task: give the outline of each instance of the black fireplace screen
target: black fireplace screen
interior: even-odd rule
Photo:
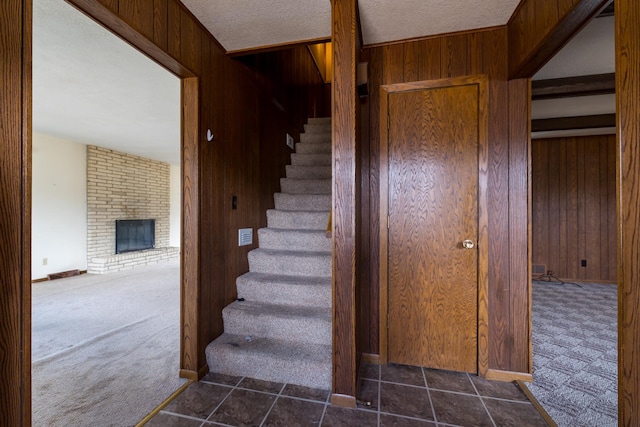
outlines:
[[[154,248],[155,244],[155,219],[144,219],[142,220],[116,220],[116,254]]]

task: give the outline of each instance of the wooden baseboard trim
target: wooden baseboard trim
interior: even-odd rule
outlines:
[[[520,381],[526,381],[530,382],[533,381],[532,374],[510,371],[506,371],[491,369],[489,369],[486,374],[485,378],[491,380],[507,382]]]
[[[53,280],[48,277],[43,277],[45,278],[41,278],[32,280],[31,284],[38,283]],[[86,274],[87,272],[87,270],[79,270],[78,276],[79,275]]]
[[[377,354],[362,353],[361,358],[361,362],[367,363],[370,364],[380,365],[381,364],[379,355]]]
[[[333,393],[331,396],[331,404],[335,406],[355,409],[357,406],[357,402],[354,396],[345,395]]]
[[[197,372],[192,370],[180,369],[179,375],[181,378],[185,378],[192,381],[198,381],[202,378],[209,372],[207,363],[205,365],[200,368]]]
[[[157,407],[140,421],[135,427],[140,427],[148,422],[167,405],[186,389],[193,381],[188,381],[179,388],[179,389],[174,392]]]
[[[517,380],[518,385],[532,404],[544,419],[550,427],[558,427],[551,417],[531,392],[527,386],[523,381]]]

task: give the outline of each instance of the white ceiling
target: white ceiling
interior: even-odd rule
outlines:
[[[179,163],[180,119],[180,91],[178,79],[130,46],[61,0],[34,0],[33,85],[33,119],[34,131],[81,143],[97,145],[174,164]],[[199,18],[229,52],[314,39],[330,37],[331,0],[183,0],[184,4]],[[505,24],[515,8],[518,0],[374,0],[359,0],[364,44],[372,44],[462,30]],[[533,78],[540,79],[613,72],[614,66],[613,17],[595,19]],[[599,114],[616,111],[612,96],[562,99],[555,106],[548,102],[536,101],[533,106],[533,118]]]
[[[180,80],[62,0],[34,0],[33,37],[33,129],[37,132],[80,143],[95,145],[174,164],[179,163],[180,131]]]

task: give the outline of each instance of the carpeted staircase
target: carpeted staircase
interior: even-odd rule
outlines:
[[[331,389],[331,345],[332,341],[331,318],[331,240],[325,235],[331,203],[331,118],[309,119],[286,171],[286,178],[281,179],[281,192],[274,195],[275,209],[267,211],[267,228],[258,230],[259,248],[249,252],[249,272],[239,277],[236,282],[239,299],[223,309],[224,333],[207,347],[206,354],[209,371],[324,389]]]

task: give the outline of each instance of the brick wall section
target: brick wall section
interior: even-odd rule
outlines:
[[[88,229],[87,244],[88,272],[100,273],[117,270],[118,258],[115,254],[115,219],[155,219],[155,245],[157,249],[169,248],[170,224],[170,169],[169,164],[90,145],[87,148],[87,223]],[[153,261],[154,256],[136,257],[142,265]],[[132,260],[128,259],[125,267],[133,267]],[[167,254],[161,255],[157,250],[160,260]],[[171,254],[178,252],[172,249]],[[109,265],[104,264],[108,259]]]

